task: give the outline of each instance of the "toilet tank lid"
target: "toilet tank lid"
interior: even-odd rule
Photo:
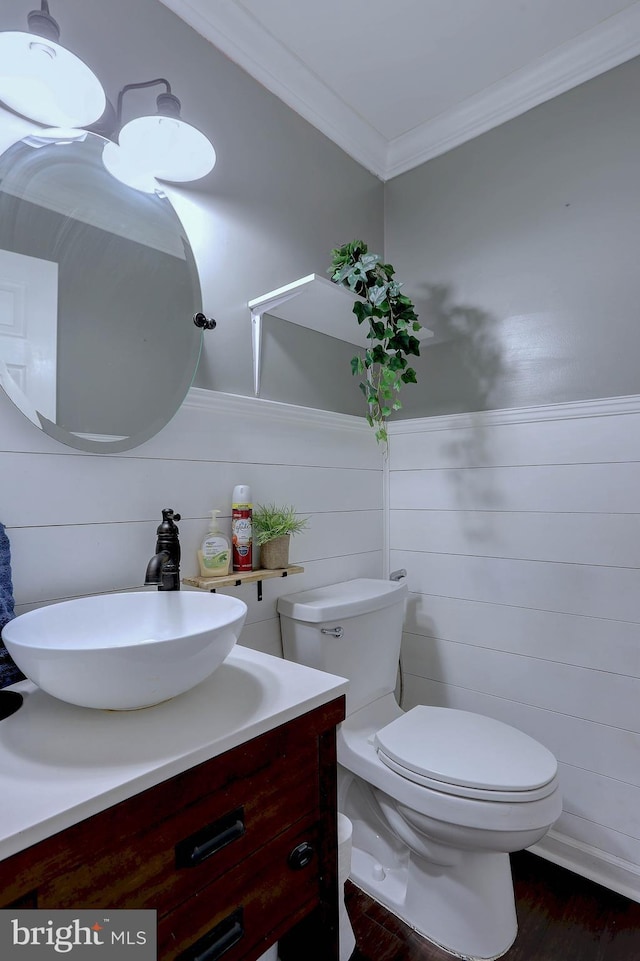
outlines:
[[[282,596],[278,599],[277,608],[280,614],[295,620],[317,623],[336,618],[345,618],[382,609],[402,601],[407,597],[407,581],[390,581],[379,579],[359,578],[340,583]]]

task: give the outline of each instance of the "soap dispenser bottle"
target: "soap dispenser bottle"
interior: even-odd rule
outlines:
[[[207,578],[221,576],[228,574],[231,560],[231,547],[229,539],[219,528],[217,518],[220,512],[217,508],[211,511],[211,518],[209,530],[202,542],[198,555],[201,576]]]

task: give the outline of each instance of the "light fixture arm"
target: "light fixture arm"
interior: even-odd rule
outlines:
[[[116,135],[120,131],[122,124],[122,111],[123,99],[126,92],[132,89],[141,89],[163,84],[166,88],[165,93],[161,94],[157,97],[157,104],[158,112],[165,116],[180,118],[181,101],[171,92],[171,86],[168,80],[164,78],[157,78],[152,80],[142,82],[126,84],[120,91],[117,98],[116,115]]]
[[[42,37],[56,43],[59,41],[60,31],[59,25],[56,21],[50,14],[48,0],[42,0],[41,5],[41,9],[32,11],[27,16],[29,31],[34,34]]]

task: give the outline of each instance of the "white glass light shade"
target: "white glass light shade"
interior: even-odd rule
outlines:
[[[115,143],[107,142],[103,150],[102,157],[104,166],[111,175],[128,186],[146,193],[162,193],[160,185],[153,175],[135,156]]]
[[[148,116],[134,119],[121,128],[118,138],[120,146],[135,161],[136,165],[149,171],[157,178],[175,182],[186,182],[196,180],[206,175],[215,166],[216,156],[215,151],[209,140],[194,127],[179,119],[161,116]]]
[[[38,127],[30,133],[27,137],[23,138],[31,146],[36,147],[48,145],[52,143],[59,144],[76,142],[85,140],[88,135],[86,130],[71,127],[65,128],[56,127],[54,128],[44,128]]]
[[[82,127],[90,125],[102,116],[106,105],[106,99],[101,84],[89,68],[71,52],[50,40],[28,33],[7,31],[0,33],[0,101],[20,115],[49,126],[66,127]]]
[[[37,124],[18,116],[14,113],[0,106],[0,155],[6,150],[14,144],[33,133],[37,133],[41,128]]]

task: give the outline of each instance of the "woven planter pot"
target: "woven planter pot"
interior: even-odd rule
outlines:
[[[288,567],[289,561],[289,552],[290,534],[275,538],[261,545],[260,552],[261,564],[262,568],[269,570],[279,569]]]

